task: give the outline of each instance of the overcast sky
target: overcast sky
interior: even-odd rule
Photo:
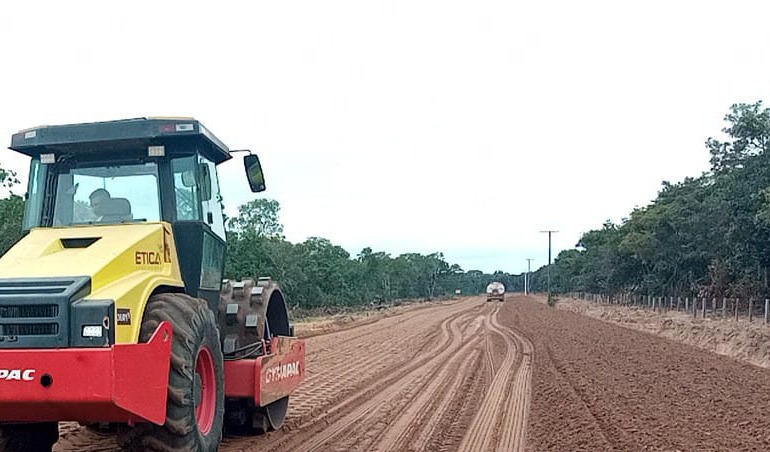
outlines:
[[[392,253],[443,251],[448,261],[471,270],[522,272],[533,257],[533,270],[547,262],[547,237],[538,231],[555,228],[554,253],[574,246],[580,235],[609,219],[617,221],[654,198],[663,180],[678,181],[709,169],[705,138],[718,135],[730,104],[770,98],[770,8],[762,1],[458,1],[317,1],[209,2],[132,1],[128,2],[3,2],[0,6],[0,59],[4,68],[0,82],[0,140],[10,143],[11,133],[31,126],[149,116],[195,116],[232,148],[251,148],[261,156],[268,188],[262,196],[279,200],[286,238],[296,243],[310,236],[324,236],[355,255],[365,246]],[[247,190],[239,158],[222,166],[223,195],[230,214],[254,196]],[[0,165],[16,169],[26,182],[27,160],[3,148],[0,152]]]

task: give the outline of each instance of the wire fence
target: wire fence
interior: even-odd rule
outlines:
[[[599,304],[627,306],[633,306],[661,313],[673,311],[688,313],[695,319],[732,320],[736,321],[741,320],[752,322],[756,321],[768,324],[770,313],[770,299],[757,299],[687,297],[657,296],[626,294],[611,296],[600,294],[584,293],[580,292],[566,294],[573,298]]]

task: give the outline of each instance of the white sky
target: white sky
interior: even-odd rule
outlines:
[[[365,246],[392,253],[444,251],[448,261],[467,269],[524,271],[527,257],[534,258],[533,270],[547,262],[547,238],[541,229],[555,229],[553,253],[575,245],[581,233],[600,226],[607,217],[619,222],[633,207],[653,200],[662,180],[679,181],[709,168],[704,139],[718,135],[730,104],[770,98],[770,9],[766,2],[602,1],[356,1],[318,0],[269,2],[146,2],[0,2],[0,62],[0,140],[8,140],[16,130],[39,125],[118,119],[142,116],[195,116],[233,149],[249,147],[261,156],[268,187],[264,196],[279,200],[287,239],[296,242],[311,236],[324,236],[355,255]],[[222,166],[223,194],[230,214],[254,196],[246,189],[240,158]],[[0,164],[18,170],[26,181],[26,160],[2,148]]]

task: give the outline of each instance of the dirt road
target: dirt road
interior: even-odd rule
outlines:
[[[500,303],[487,303],[479,297],[427,306],[340,331],[307,338],[307,378],[291,400],[290,412],[284,430],[257,437],[231,437],[224,440],[221,451],[257,450],[328,451],[373,450],[497,450],[504,451],[523,450],[531,371],[531,343],[507,327],[511,322],[503,316]],[[56,450],[113,450],[116,446],[113,438],[67,425]]]
[[[523,302],[513,306],[515,312],[512,327],[532,340],[535,360],[533,373],[527,449],[534,451],[770,451],[770,420],[766,414],[770,401],[770,371],[693,347],[570,312],[550,308],[541,303]]]
[[[288,430],[257,439],[233,439],[226,441],[224,451],[264,447],[274,450],[313,451],[390,450],[492,450],[499,444],[502,450],[512,450],[510,435],[503,435],[503,426],[525,427],[527,397],[520,396],[513,388],[528,391],[529,371],[517,372],[518,368],[529,369],[529,357],[524,360],[525,347],[518,336],[499,322],[501,304],[490,304],[476,298],[416,310],[362,327],[309,339],[308,378],[296,395]]]
[[[285,429],[257,437],[226,437],[221,448],[225,452],[260,450],[314,451],[390,450],[405,451],[527,451],[746,450],[770,450],[770,422],[764,414],[770,403],[770,372],[701,350],[569,312],[550,308],[529,298],[509,295],[504,304],[475,298],[430,305],[307,339],[307,378],[293,398]],[[56,450],[114,450],[113,439],[67,425]]]

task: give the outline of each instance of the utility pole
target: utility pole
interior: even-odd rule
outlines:
[[[525,272],[524,277],[524,295],[526,296],[528,293],[527,286],[528,272]]]
[[[527,273],[526,271],[525,276],[524,289],[525,295],[529,295],[529,286],[530,282],[529,278],[531,261],[534,259],[530,258],[526,258],[526,259],[528,263]]]
[[[540,233],[548,233],[548,253],[547,276],[548,298],[548,303],[551,304],[552,300],[550,278],[551,254],[552,234],[559,232],[555,230],[544,230]]]

